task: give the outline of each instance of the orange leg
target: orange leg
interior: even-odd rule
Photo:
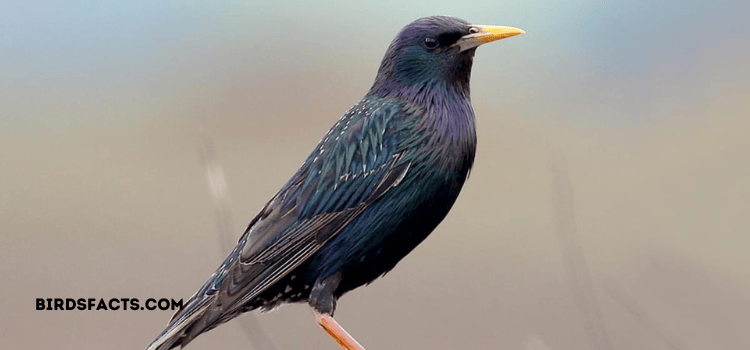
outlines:
[[[338,324],[332,316],[321,314],[313,310],[316,317],[317,324],[331,336],[339,345],[343,350],[365,350],[342,326]]]

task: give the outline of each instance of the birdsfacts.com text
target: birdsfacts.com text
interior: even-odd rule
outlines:
[[[100,298],[36,298],[36,310],[134,310],[178,310],[182,309],[184,304],[182,299],[177,300],[164,298],[158,299],[149,298],[141,305],[139,298],[109,298],[111,299]]]

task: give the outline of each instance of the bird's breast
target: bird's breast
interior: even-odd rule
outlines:
[[[477,144],[474,114],[468,99],[454,99],[452,100],[435,100],[424,110],[424,114],[410,131],[417,137],[411,137],[409,145],[403,145],[409,151],[414,159],[414,166],[426,168],[425,172],[438,172],[448,176],[456,176],[463,177],[469,170],[473,164]]]

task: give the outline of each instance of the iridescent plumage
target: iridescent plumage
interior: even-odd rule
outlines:
[[[476,142],[474,116],[469,97],[469,77],[475,48],[458,48],[456,42],[477,32],[468,22],[451,17],[437,16],[419,19],[404,28],[388,48],[373,86],[366,96],[349,110],[328,132],[300,168],[252,221],[234,249],[219,268],[189,301],[184,309],[175,314],[167,327],[148,349],[167,349],[185,345],[197,336],[242,313],[259,308],[269,309],[283,302],[308,302],[316,312],[332,315],[337,297],[375,279],[390,270],[440,223],[454,203],[474,161]]]

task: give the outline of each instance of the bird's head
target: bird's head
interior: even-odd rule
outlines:
[[[510,27],[475,25],[461,19],[445,16],[432,16],[418,19],[404,27],[392,41],[382,61],[375,82],[369,93],[381,96],[412,95],[442,86],[453,89],[457,93],[469,97],[469,81],[472,62],[475,51],[478,46],[485,43],[525,33],[522,30]]]

